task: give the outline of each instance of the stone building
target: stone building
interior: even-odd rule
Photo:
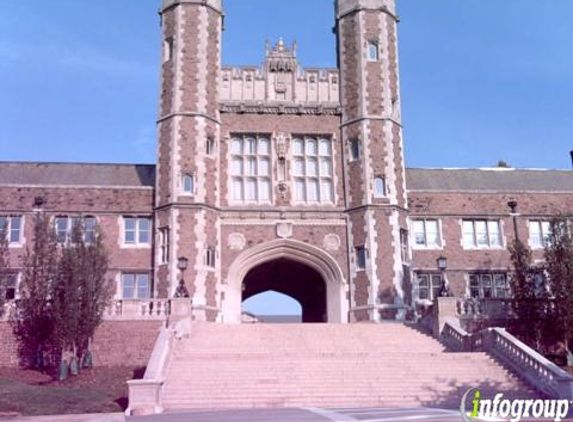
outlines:
[[[96,222],[102,227],[112,260],[110,274],[118,287],[111,313],[119,318],[131,306],[152,313],[178,293],[189,293],[194,319],[237,324],[241,319],[241,303],[253,295],[270,290],[284,293],[300,302],[305,322],[350,322],[410,318],[432,302],[445,284],[460,300],[472,298],[488,304],[484,311],[467,318],[499,316],[510,293],[508,284],[509,256],[508,247],[517,235],[530,243],[536,260],[541,260],[550,217],[573,212],[573,171],[505,169],[412,169],[404,166],[395,0],[336,0],[337,69],[304,68],[297,60],[297,45],[287,46],[282,40],[266,47],[263,65],[234,68],[221,66],[222,0],[164,0],[161,10],[163,56],[158,125],[158,153],[156,165],[114,164],[0,163],[0,222],[8,228],[12,272],[7,299],[17,298],[21,258],[31,238],[34,213],[41,210],[52,216],[60,241],[67,242],[74,219],[82,217],[89,229]],[[438,265],[439,258],[447,258],[447,267]]]

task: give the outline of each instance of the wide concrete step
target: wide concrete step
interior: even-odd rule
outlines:
[[[534,391],[484,353],[448,353],[440,343],[425,335],[400,324],[312,325],[295,324],[275,325],[193,325],[189,339],[175,341],[164,387],[162,402],[166,409],[284,407],[311,406],[330,407],[385,406],[413,407],[427,405],[459,406],[460,397],[468,388],[479,387],[486,393],[491,386],[492,393],[502,391],[509,397],[536,397]]]

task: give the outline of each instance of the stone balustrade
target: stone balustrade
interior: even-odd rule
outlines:
[[[143,299],[141,300],[113,300],[106,310],[104,316],[104,320],[164,320],[171,314],[171,301],[168,299]]]
[[[165,320],[173,314],[182,314],[187,315],[188,309],[191,305],[190,301],[185,301],[170,299],[142,299],[140,300],[113,300],[105,310],[103,318],[106,321],[152,320],[156,320],[160,321]],[[16,301],[8,301],[3,306],[0,313],[0,322],[8,321],[15,318],[16,310]],[[175,303],[176,309],[172,309]],[[181,310],[182,306],[185,309]]]
[[[465,298],[457,298],[456,308],[458,318],[479,318],[502,319],[506,319],[512,315],[512,299],[489,298],[487,299]]]
[[[446,322],[440,338],[443,343],[450,349],[462,352],[470,352],[483,351],[491,354],[515,372],[532,384],[536,389],[549,396],[564,399],[573,399],[573,377],[568,373],[516,338],[502,328],[490,328],[474,334],[469,334],[452,322]]]

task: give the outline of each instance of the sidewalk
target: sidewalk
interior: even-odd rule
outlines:
[[[0,416],[0,422],[124,422],[126,417],[121,413],[115,413],[113,414],[95,414],[73,415],[34,416],[30,417],[6,417]]]

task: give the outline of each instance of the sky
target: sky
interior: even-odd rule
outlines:
[[[406,165],[410,167],[489,167],[503,160],[516,167],[571,169],[569,153],[573,146],[573,0],[398,0],[402,98]],[[0,161],[155,162],[155,121],[157,117],[160,51],[159,0],[20,0],[3,2],[0,14]],[[311,67],[335,67],[333,0],[225,0],[226,28],[223,39],[223,64],[261,64],[266,38],[274,42],[282,35],[287,43],[298,40],[300,65]]]
[[[517,167],[572,168],[568,153],[573,147],[573,1],[557,0],[397,0],[402,21],[399,30],[404,135],[407,167],[487,167],[502,159]],[[0,36],[0,160],[153,163],[155,158],[155,121],[157,116],[160,51],[158,0],[21,0],[3,2]],[[332,0],[225,0],[226,25],[223,60],[225,64],[261,64],[266,40],[276,41],[281,35],[288,42],[297,39],[301,65],[335,67],[335,39],[331,30],[334,23]]]

